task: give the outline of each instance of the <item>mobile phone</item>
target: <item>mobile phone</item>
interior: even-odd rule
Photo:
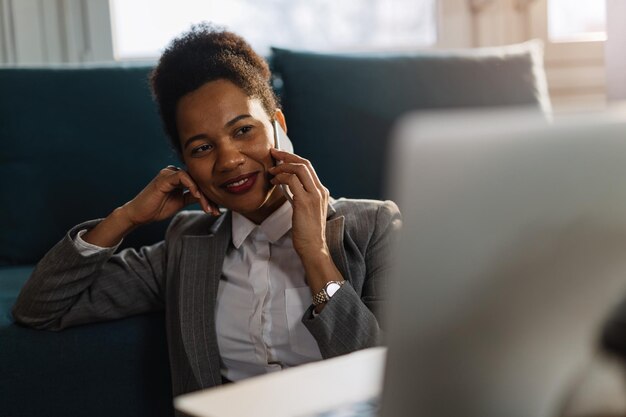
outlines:
[[[283,150],[287,152],[293,153],[294,151],[293,145],[291,141],[282,127],[278,122],[279,121],[273,120],[274,134],[274,145],[276,149]],[[284,184],[280,184],[281,191],[285,196],[292,205],[293,203],[293,195],[290,190],[288,186]],[[275,165],[281,164],[283,162],[275,160]]]

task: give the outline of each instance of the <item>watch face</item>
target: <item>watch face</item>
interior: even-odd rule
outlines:
[[[332,297],[337,291],[341,287],[339,284],[335,283],[329,283],[326,288],[326,291],[328,295],[328,297]]]

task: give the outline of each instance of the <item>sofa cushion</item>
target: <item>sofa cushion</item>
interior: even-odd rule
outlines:
[[[434,51],[398,54],[383,53],[357,54],[322,54],[273,48],[272,67],[281,84],[281,99],[288,126],[288,132],[297,153],[311,160],[322,181],[335,197],[378,198],[385,197],[383,188],[388,136],[393,122],[401,115],[409,110],[460,107],[518,105],[532,105],[547,108],[549,103],[542,63],[542,48],[539,42],[528,43],[498,48],[488,48],[469,51]]]
[[[13,323],[13,319],[11,315],[11,310],[22,286],[30,275],[33,269],[32,265],[23,267],[0,267],[0,328],[11,325]]]
[[[0,416],[37,416],[41,417],[76,416],[106,417],[111,416],[155,416],[163,417],[174,416],[163,313],[147,314],[109,322],[76,327],[59,332],[54,332],[28,329],[14,324],[10,313],[20,289],[32,271],[32,267],[0,267],[0,403]]]
[[[166,141],[155,106],[152,100],[147,79],[151,66],[114,66],[108,67],[0,68],[0,200],[0,265],[35,263],[73,225],[88,219],[103,217],[136,195],[161,168],[177,161]],[[162,239],[165,224],[141,228],[126,239],[124,246],[137,246]]]

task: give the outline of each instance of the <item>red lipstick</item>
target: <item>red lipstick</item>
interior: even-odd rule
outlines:
[[[258,176],[258,171],[253,173],[243,175],[230,179],[220,186],[228,192],[234,194],[241,194],[246,192],[251,189],[255,182]]]

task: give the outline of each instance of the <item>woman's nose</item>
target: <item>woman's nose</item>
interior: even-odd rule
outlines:
[[[216,163],[216,168],[221,171],[229,171],[235,169],[240,165],[242,165],[245,161],[245,157],[236,144],[231,141],[225,143],[218,147],[217,151],[218,153]]]

